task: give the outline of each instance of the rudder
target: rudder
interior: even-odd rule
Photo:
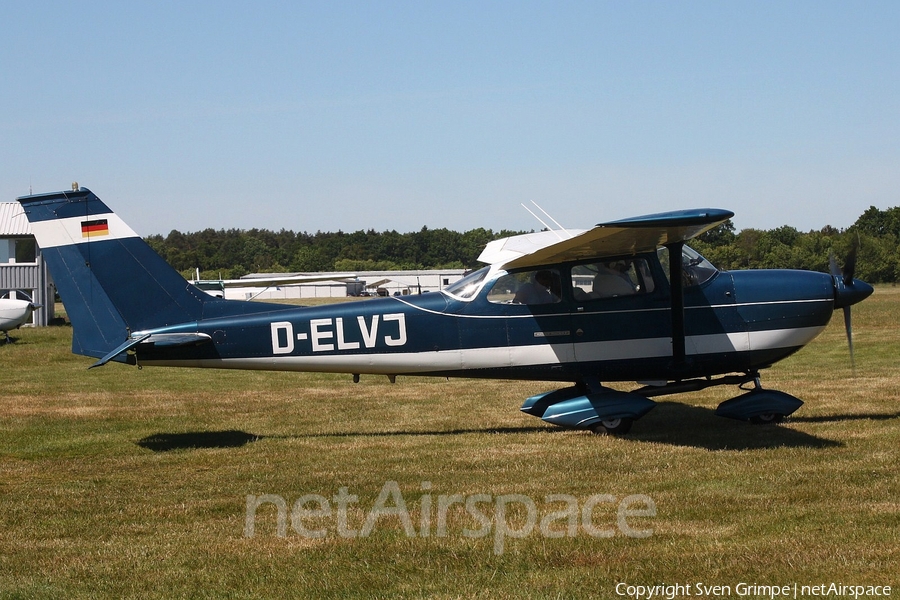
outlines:
[[[88,189],[28,196],[17,198],[26,214],[74,328],[73,353],[100,358],[121,344],[131,332],[198,320],[202,317],[204,303],[216,300],[191,285],[146,244],[139,236]]]

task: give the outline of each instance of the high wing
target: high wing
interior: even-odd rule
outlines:
[[[480,261],[495,265],[499,264],[508,269],[533,266],[584,259],[629,255],[652,251],[661,246],[687,241],[713,228],[735,215],[727,210],[706,208],[653,214],[599,224],[588,230],[571,230],[545,231],[495,240],[488,245],[479,257]]]

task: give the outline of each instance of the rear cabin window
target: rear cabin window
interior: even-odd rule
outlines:
[[[592,262],[576,266],[571,269],[573,295],[575,300],[580,302],[646,294],[651,293],[656,289],[648,263],[644,258]]]
[[[506,274],[499,278],[489,292],[487,297],[488,301],[493,303],[535,305],[540,304],[551,304],[560,302],[561,296],[561,281],[559,271],[555,269],[542,269]]]

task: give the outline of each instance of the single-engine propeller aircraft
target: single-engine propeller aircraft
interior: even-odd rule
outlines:
[[[6,344],[10,342],[9,331],[16,329],[27,322],[33,313],[39,306],[29,300],[25,300],[14,298],[0,298],[0,331],[4,332]]]
[[[779,270],[721,272],[684,243],[731,218],[734,213],[717,209],[684,210],[603,223],[586,230],[543,231],[489,242],[479,259],[487,265],[440,292],[307,308],[213,298],[183,279],[89,189],[79,190],[19,197],[74,327],[73,352],[96,358],[93,368],[112,361],[140,365],[329,372],[364,374],[449,376],[569,382],[569,386],[528,398],[520,410],[559,426],[620,434],[655,406],[652,397],[725,385],[738,385],[744,393],[719,405],[717,415],[750,421],[773,422],[795,411],[803,403],[791,395],[761,387],[759,371],[796,352],[825,329],[835,308],[845,309],[849,333],[849,307],[872,294],[872,286],[853,278],[852,263],[840,274]],[[642,386],[629,392],[613,390],[604,383],[636,380]]]

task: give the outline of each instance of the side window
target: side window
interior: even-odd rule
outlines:
[[[561,294],[560,275],[556,269],[540,269],[542,270],[527,271],[508,274],[499,278],[490,291],[487,296],[488,301],[494,303],[535,305],[536,304],[549,304],[559,302]]]
[[[586,301],[652,293],[656,288],[646,259],[639,258],[597,262],[574,266],[571,271],[574,297],[576,301]]]

